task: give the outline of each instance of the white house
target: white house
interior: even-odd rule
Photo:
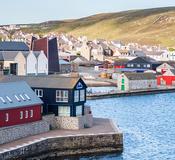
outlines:
[[[120,91],[124,91],[141,90],[145,90],[157,88],[157,82],[156,77],[154,73],[124,73],[120,75],[117,82],[118,86],[118,88]]]
[[[32,52],[34,51],[30,51],[28,52],[22,52],[26,60],[26,75],[37,75],[37,59],[34,53]]]
[[[44,53],[43,51],[38,52],[36,51],[33,52],[37,60],[37,69],[36,67],[37,71],[37,76],[39,74],[48,75],[48,59]]]

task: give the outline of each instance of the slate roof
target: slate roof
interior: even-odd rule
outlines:
[[[64,89],[73,89],[80,80],[82,81],[80,77],[68,77],[56,75],[44,76],[16,76],[10,75],[12,76],[0,76],[0,82],[10,82],[23,81],[27,82],[30,86],[30,87],[37,88],[47,88]]]
[[[154,64],[158,64],[160,63],[155,60],[149,57],[138,57],[134,59],[129,61],[128,63],[147,63]]]
[[[125,76],[130,80],[155,80],[156,79],[156,75],[153,73],[124,73]]]
[[[1,42],[0,43],[0,51],[29,51],[29,47],[23,42],[8,41],[3,41]]]
[[[17,51],[0,51],[0,61],[13,61],[19,52]]]
[[[26,82],[20,81],[18,82],[4,83],[0,83],[0,89],[1,87],[0,94],[0,110],[7,109],[23,107],[31,106],[41,104],[43,103],[36,95],[32,89],[29,86]]]

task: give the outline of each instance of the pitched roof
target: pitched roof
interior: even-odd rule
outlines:
[[[129,61],[128,63],[149,63],[154,64],[158,64],[160,63],[155,60],[149,57],[137,57],[134,59]]]
[[[18,82],[4,83],[0,83],[0,89],[1,87],[0,94],[0,110],[5,109],[15,108],[24,107],[41,104],[43,103],[36,95],[26,82],[20,81]]]
[[[31,87],[36,88],[50,88],[67,89],[73,89],[79,81],[83,81],[80,77],[68,77],[56,75],[44,76],[15,76],[11,75],[13,76],[0,76],[0,81],[3,82],[9,82],[24,81],[28,83]],[[82,83],[86,84],[84,82]]]
[[[29,51],[29,47],[23,42],[9,41],[3,41],[1,42],[0,43],[0,51]]]
[[[19,52],[17,51],[0,51],[0,60],[3,61],[13,61]]]
[[[153,73],[124,73],[125,76],[130,80],[149,80],[154,79],[152,80],[156,79],[156,75]]]

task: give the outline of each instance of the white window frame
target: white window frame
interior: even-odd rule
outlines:
[[[74,102],[79,102],[79,93],[80,95],[79,91],[80,90],[74,90]]]
[[[5,113],[5,122],[8,122],[9,120],[9,113]]]
[[[56,90],[56,102],[68,102],[69,93],[68,90]]]
[[[85,89],[81,89],[83,90],[80,90],[80,101],[85,101]]]
[[[70,108],[71,110],[70,106],[58,106],[58,116],[63,117],[70,117]],[[61,112],[61,110],[62,110],[62,111]]]
[[[147,64],[147,68],[150,68],[152,66],[149,64]]]
[[[33,110],[30,110],[30,118],[33,118],[34,112],[33,114]]]
[[[43,97],[43,89],[35,89],[35,91],[36,95],[40,98]]]
[[[23,117],[23,111],[20,111],[20,118],[22,121]]]
[[[25,114],[25,115],[26,120],[29,116],[29,113],[26,109]]]

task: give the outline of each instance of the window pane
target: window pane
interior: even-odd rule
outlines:
[[[80,106],[76,106],[76,116],[81,116],[82,114],[82,105]]]
[[[58,116],[70,116],[70,106],[58,106]]]
[[[85,101],[85,90],[80,90],[80,101]]]
[[[57,90],[56,93],[56,102],[68,102],[68,91],[66,90]]]
[[[79,90],[75,90],[74,93],[74,102],[78,102],[79,100]]]

